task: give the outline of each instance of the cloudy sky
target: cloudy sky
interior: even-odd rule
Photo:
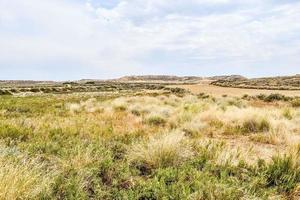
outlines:
[[[134,74],[164,74],[205,76],[227,74],[240,74],[250,77],[281,75],[286,75],[300,73],[300,0],[294,0],[123,0],[0,0],[0,79],[40,79],[66,80],[86,78],[109,78]]]

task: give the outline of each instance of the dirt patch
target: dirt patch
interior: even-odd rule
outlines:
[[[240,97],[246,94],[249,95],[253,96],[255,95],[264,94],[268,95],[274,93],[278,93],[287,96],[300,96],[300,91],[279,90],[274,90],[254,89],[234,88],[216,86],[212,85],[210,85],[207,83],[199,83],[201,84],[187,85],[177,85],[173,87],[176,87],[183,88],[188,90],[195,94],[205,93],[214,96],[219,97],[224,95]]]

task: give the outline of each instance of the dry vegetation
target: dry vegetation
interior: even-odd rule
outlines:
[[[214,85],[225,87],[245,88],[252,89],[266,89],[287,90],[300,90],[300,75],[297,75],[293,76],[273,77],[267,78],[242,79],[244,78],[237,79],[233,79],[229,80],[224,79],[218,80],[212,83]]]
[[[133,92],[128,95],[88,93],[27,96],[23,97],[3,95],[0,99],[0,199],[196,199],[300,199],[300,104],[298,98],[288,98],[282,95],[230,97],[213,97],[205,94],[195,95],[184,93],[181,89],[164,90],[160,92],[145,94]]]

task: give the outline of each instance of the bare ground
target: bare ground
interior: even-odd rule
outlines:
[[[175,86],[178,87],[186,89],[190,91],[195,94],[204,93],[209,94],[213,96],[220,96],[224,95],[233,96],[237,96],[239,97],[245,94],[252,95],[266,94],[267,95],[274,93],[277,93],[282,94],[288,96],[300,96],[300,91],[282,90],[274,90],[254,89],[235,88],[223,87],[211,85],[208,83],[199,83],[201,84],[187,85],[179,85]]]

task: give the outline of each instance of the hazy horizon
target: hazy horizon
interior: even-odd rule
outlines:
[[[244,76],[248,78],[293,75],[300,74],[300,2],[295,0],[280,1],[276,0],[251,1],[233,0],[172,0],[113,0],[109,1],[97,0],[1,0],[0,8],[0,80],[52,80],[57,81],[87,79],[106,79],[117,78],[128,75],[148,75],[207,76],[230,75],[235,74]]]

